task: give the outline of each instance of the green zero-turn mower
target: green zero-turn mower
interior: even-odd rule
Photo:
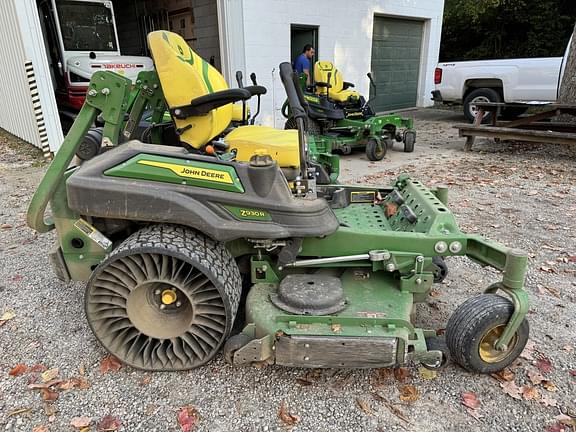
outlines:
[[[389,186],[318,185],[308,159],[301,94],[290,64],[280,64],[280,72],[297,125],[299,172],[291,181],[270,154],[257,151],[246,161],[203,153],[200,126],[213,127],[229,101],[246,96],[236,88],[205,94],[203,66],[180,37],[164,31],[149,34],[149,41],[165,100],[179,128],[189,123],[196,134],[185,137],[198,150],[195,154],[182,147],[127,142],[77,166],[69,167],[77,146],[97,115],[102,114],[105,135],[117,131],[124,118],[118,107],[127,101],[130,83],[125,78],[106,71],[97,72],[92,79],[86,103],[34,195],[28,211],[28,225],[40,232],[56,229],[59,237],[49,259],[61,280],[86,280],[85,314],[96,337],[107,350],[125,363],[146,370],[184,370],[205,364],[223,348],[225,358],[235,366],[263,361],[294,367],[390,367],[417,361],[430,368],[442,366],[448,356],[468,370],[486,374],[506,367],[520,354],[528,339],[528,299],[524,288],[527,254],[476,235],[463,234],[447,206],[447,189],[430,189],[404,174]],[[502,279],[458,307],[446,325],[445,344],[435,331],[416,327],[412,320],[415,303],[425,301],[439,275],[438,257],[463,256],[502,271]],[[268,128],[245,126],[250,133],[262,132],[264,142],[269,134]],[[182,104],[176,96],[194,94],[193,98]],[[51,207],[51,219],[43,218],[48,203]],[[234,328],[243,329],[231,337]]]
[[[307,88],[305,75],[300,76],[300,86],[305,90],[302,104],[307,114],[305,125],[307,132],[317,148],[328,153],[333,151],[345,155],[349,154],[356,148],[364,148],[368,159],[372,161],[383,160],[388,148],[393,147],[395,141],[402,142],[405,152],[414,152],[416,133],[413,126],[413,120],[393,113],[377,116],[368,101],[353,88],[354,84],[344,81],[339,70],[329,61],[317,61],[314,70],[315,84]],[[286,101],[281,111],[287,119],[285,129],[296,129],[297,123],[290,110],[290,104]],[[370,73],[367,73],[374,95],[376,94],[376,86]]]

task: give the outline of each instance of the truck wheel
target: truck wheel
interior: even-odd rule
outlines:
[[[367,158],[371,161],[379,161],[383,159],[386,154],[387,150],[387,145],[380,140],[374,138],[370,138],[366,145],[366,154]]]
[[[449,320],[446,329],[446,340],[452,359],[462,367],[472,372],[487,374],[499,371],[511,364],[520,354],[526,345],[529,334],[528,320],[523,320],[506,349],[502,350],[497,350],[494,345],[506,326],[514,310],[512,303],[507,299],[501,296],[493,294],[482,294],[468,300],[458,307]]]
[[[464,99],[464,115],[470,122],[474,121],[477,110],[475,103],[492,102],[496,103],[501,102],[501,96],[496,90],[489,88],[480,88],[470,92]],[[492,113],[485,113],[482,123],[490,123],[492,120]]]
[[[85,297],[85,308],[88,322],[94,334],[107,351],[128,365],[141,369],[159,371],[185,370],[203,365],[214,357],[230,333],[239,304],[241,292],[241,276],[236,262],[224,245],[188,228],[170,225],[155,225],[141,229],[122,242],[94,271],[87,285]]]

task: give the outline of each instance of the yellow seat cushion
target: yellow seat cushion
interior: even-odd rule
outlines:
[[[234,103],[232,106],[232,116],[231,120],[240,123],[245,121],[249,118],[250,112],[250,107],[246,104],[244,116],[243,118],[243,111],[244,109],[242,103]]]
[[[344,90],[344,81],[342,75],[338,69],[336,69],[332,62],[326,61],[319,61],[315,63],[314,75],[316,82],[323,82],[332,85],[328,92],[325,87],[316,87],[316,93],[319,95],[325,95],[328,93],[329,98],[338,102],[347,102],[350,98],[355,99],[359,99],[360,95],[357,91],[349,89]],[[330,73],[330,79],[327,77]]]
[[[298,130],[280,130],[264,126],[242,126],[235,129],[225,136],[224,141],[231,150],[236,148],[237,152],[236,159],[239,161],[249,161],[252,156],[259,151],[264,151],[276,161],[281,168],[299,168],[299,153]]]
[[[228,89],[228,85],[221,74],[207,62],[194,52],[182,37],[178,34],[166,31],[155,31],[148,34],[148,42],[165,99],[170,109],[190,104],[193,99],[219,91]],[[213,110],[205,115],[191,117],[184,119],[174,119],[176,127],[185,130],[179,139],[195,148],[200,148],[224,131],[228,126],[232,118],[233,105],[229,104]]]

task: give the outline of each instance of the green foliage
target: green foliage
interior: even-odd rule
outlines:
[[[562,56],[576,21],[576,0],[446,0],[445,5],[443,31],[440,56],[440,61],[450,61],[484,59]]]

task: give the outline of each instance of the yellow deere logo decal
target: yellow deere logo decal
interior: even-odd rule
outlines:
[[[234,182],[229,173],[227,172],[211,169],[167,163],[154,161],[140,160],[139,164],[161,168],[169,169],[177,175],[181,177],[197,179],[211,181],[221,183],[233,184]]]

